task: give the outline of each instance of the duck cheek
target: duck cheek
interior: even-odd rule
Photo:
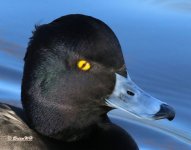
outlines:
[[[116,77],[115,79],[115,74],[112,74],[107,72],[103,72],[100,74],[98,74],[94,76],[95,79],[94,84],[97,90],[98,92],[99,90],[98,94],[99,92],[101,96],[103,98],[105,98],[112,93],[115,87]]]

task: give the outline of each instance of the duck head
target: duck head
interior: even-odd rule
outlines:
[[[126,69],[124,60],[119,42],[112,30],[106,24],[99,20],[89,16],[81,15],[68,15],[57,19],[48,24],[38,26],[34,32],[30,40],[24,60],[25,60],[24,70],[22,84],[22,103],[30,124],[36,131],[46,136],[65,141],[74,141],[83,138],[89,132],[91,132],[92,127],[96,124],[104,121],[105,116],[107,112],[113,109],[121,109],[141,118],[154,119],[160,119],[165,118],[172,120],[175,114],[173,109],[165,103],[147,94],[131,81]]]

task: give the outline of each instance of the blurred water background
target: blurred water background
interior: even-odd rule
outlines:
[[[54,1],[48,0],[33,0],[29,1],[21,0],[7,0],[0,3],[0,101],[10,103],[19,106],[20,98],[20,90],[23,66],[23,59],[28,41],[35,24],[42,24],[47,23],[60,16],[75,13],[79,13],[89,15],[98,18],[108,24],[116,34],[121,44],[123,51],[129,74],[136,84],[149,93],[159,99],[166,102],[175,108],[176,112],[176,118],[171,122],[166,120],[154,121],[146,121],[135,118],[118,110],[110,112],[109,115],[112,121],[124,128],[131,134],[138,144],[141,150],[191,150],[191,0],[104,0],[98,0],[94,1],[86,0],[73,1],[61,0]]]

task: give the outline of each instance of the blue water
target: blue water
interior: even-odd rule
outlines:
[[[147,149],[160,150],[191,150],[191,77],[191,2],[188,0],[112,0],[98,0],[94,1],[86,0],[73,1],[59,0],[55,1],[45,0],[36,0],[26,1],[22,0],[16,1],[7,0],[0,3],[0,96],[0,101],[11,103],[18,106],[20,99],[20,88],[22,76],[23,63],[23,59],[27,43],[35,24],[42,24],[47,23],[60,16],[73,13],[80,13],[93,16],[102,20],[111,27],[118,37],[122,47],[129,74],[134,81],[143,89],[152,95],[166,102],[175,108],[176,112],[176,118],[170,122],[166,120],[154,121],[146,121],[135,118],[121,111],[117,110],[110,112],[109,115],[114,122],[125,129],[131,134],[138,144],[141,150]]]

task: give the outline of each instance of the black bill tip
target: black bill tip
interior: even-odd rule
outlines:
[[[175,116],[175,112],[173,108],[171,106],[164,104],[163,103],[160,107],[160,109],[154,116],[154,118],[158,120],[159,119],[164,119],[165,118],[169,120],[170,121],[172,121],[173,120]]]

